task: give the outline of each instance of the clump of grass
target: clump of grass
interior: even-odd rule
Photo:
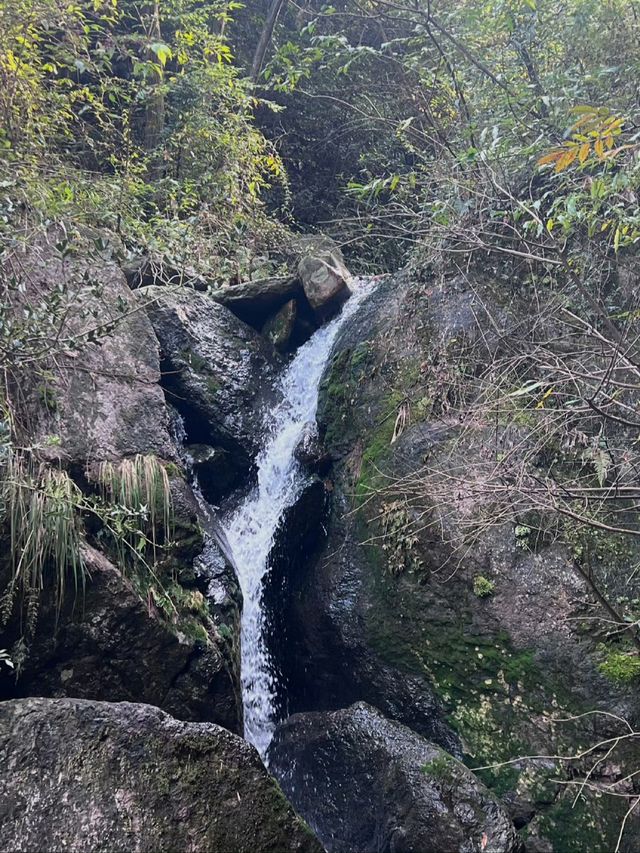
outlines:
[[[163,464],[153,455],[139,455],[116,462],[105,461],[100,464],[98,475],[104,498],[109,504],[116,505],[139,514],[141,523],[137,543],[135,547],[137,551],[144,550],[142,543],[145,539],[152,544],[154,558],[158,546],[165,544],[170,536],[172,520],[172,507],[169,477]]]
[[[44,587],[46,571],[51,571],[54,583],[56,606],[59,613],[70,583],[76,591],[85,584],[86,570],[81,551],[82,526],[77,510],[82,500],[82,494],[77,486],[65,471],[31,461],[12,451],[4,458],[0,471],[0,517],[8,529],[10,578],[0,600],[0,624],[5,625],[13,612],[16,599],[20,599],[23,604],[26,624],[24,633],[31,635],[35,628],[41,592]]]

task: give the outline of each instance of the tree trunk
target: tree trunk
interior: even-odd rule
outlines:
[[[162,89],[163,72],[159,70],[153,85],[153,90],[146,101],[144,118],[143,139],[144,150],[151,154],[156,151],[160,143],[164,129],[165,113],[164,95]],[[160,23],[159,0],[155,0],[151,6],[147,27],[147,36],[151,42],[162,42]],[[151,178],[161,177],[162,163],[156,152],[150,163]],[[158,57],[150,50],[147,59],[159,62]]]
[[[272,37],[273,31],[279,14],[286,0],[272,0],[267,16],[253,59],[251,74],[251,80],[255,83],[260,75],[267,50]]]

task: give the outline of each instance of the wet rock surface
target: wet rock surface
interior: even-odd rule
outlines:
[[[253,747],[217,725],[180,722],[151,706],[125,703],[117,704],[71,700],[30,699],[0,703],[0,760],[2,764],[0,830],[4,849],[10,850],[137,851],[205,850],[217,853],[321,853],[322,848],[287,803],[274,781],[268,775]]]
[[[239,320],[226,308],[203,294],[165,287],[140,289],[136,292],[150,317],[159,340],[162,352],[163,384],[170,401],[186,419],[188,441],[219,447],[231,453],[238,486],[247,479],[260,446],[261,409],[266,404],[278,363],[272,347],[251,328]]]
[[[521,849],[514,827],[505,809],[466,767],[436,746],[398,723],[390,721],[372,707],[360,702],[347,709],[328,713],[296,714],[279,727],[270,750],[270,765],[293,804],[309,821],[328,851],[338,853],[438,853],[459,851],[463,853],[513,853]]]
[[[376,292],[341,331],[322,385],[318,417],[323,440],[334,459],[332,508],[326,545],[317,559],[306,564],[289,599],[289,633],[297,638],[291,707],[295,711],[334,709],[362,699],[458,756],[472,756],[470,764],[490,764],[518,756],[567,753],[621,730],[601,715],[559,725],[554,720],[602,708],[634,721],[639,714],[634,686],[606,679],[598,667],[603,658],[598,633],[584,629],[598,613],[607,618],[574,564],[576,555],[556,544],[520,542],[512,524],[496,525],[467,550],[457,550],[466,516],[430,517],[427,494],[416,511],[390,485],[423,469],[442,472],[443,482],[453,464],[473,475],[491,441],[488,430],[467,431],[461,439],[456,417],[447,417],[447,396],[456,388],[453,367],[459,354],[488,353],[500,346],[499,336],[477,329],[493,291],[469,287],[461,278],[422,288],[403,276],[380,284]],[[608,850],[615,845],[624,810],[623,799],[587,796],[572,809],[568,789],[549,780],[570,778],[561,767],[523,764],[485,773],[482,777],[510,807],[532,850]],[[503,321],[524,316],[516,304],[497,303],[492,313]],[[637,756],[628,754],[619,768],[619,779],[637,766]],[[630,851],[639,837],[637,826],[627,822],[626,843]],[[479,595],[478,579],[488,583],[488,594]],[[420,518],[416,536],[403,533]],[[590,763],[572,771],[588,773]],[[522,441],[522,430],[512,441]]]

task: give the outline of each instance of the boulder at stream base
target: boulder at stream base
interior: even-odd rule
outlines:
[[[183,616],[173,624],[166,620],[141,597],[130,580],[100,552],[86,545],[84,555],[90,578],[81,597],[68,596],[61,610],[56,609],[51,588],[45,588],[36,631],[18,679],[3,675],[0,681],[0,700],[36,695],[41,696],[151,703],[184,720],[214,722],[234,731],[242,731],[239,676],[232,646],[219,633],[221,629],[230,634],[239,614],[220,613],[215,629],[212,622],[199,622],[194,615]],[[0,636],[0,641],[11,648],[16,637],[11,624]],[[226,581],[226,590],[233,590],[232,582]],[[215,560],[209,555],[209,565]]]
[[[29,699],[0,703],[0,762],[4,770],[0,779],[0,834],[3,850],[21,851],[50,850],[169,853],[176,851],[198,851],[214,853],[321,853],[321,846],[291,808],[274,781],[268,776],[253,746],[215,724],[181,723],[152,706],[125,703],[115,704],[75,700]]]
[[[401,724],[386,719],[379,711],[364,703],[358,703],[343,711],[295,714],[279,727],[270,750],[270,766],[296,809],[307,819],[328,851],[336,853],[485,853],[514,853],[521,849],[515,829],[504,808],[468,768],[441,749]]]

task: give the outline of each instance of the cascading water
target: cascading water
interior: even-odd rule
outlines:
[[[245,736],[265,758],[276,724],[275,700],[276,686],[274,670],[265,639],[265,618],[262,598],[264,578],[268,569],[268,560],[275,534],[285,509],[293,505],[306,484],[306,476],[293,456],[307,425],[315,423],[320,381],[338,331],[371,291],[371,281],[359,280],[352,284],[352,295],[338,316],[315,333],[310,340],[299,349],[280,380],[282,400],[275,410],[267,414],[264,425],[266,443],[257,460],[259,484],[223,526],[234,559],[243,596],[241,643],[241,662],[245,731]]]

